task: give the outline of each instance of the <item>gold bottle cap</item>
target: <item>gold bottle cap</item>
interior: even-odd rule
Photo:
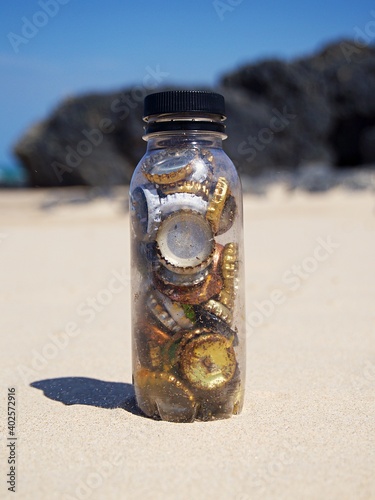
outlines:
[[[154,163],[150,169],[149,162],[146,162],[143,166],[143,173],[148,180],[154,184],[162,185],[175,183],[184,180],[190,175],[193,170],[193,165],[192,163],[195,157],[195,151],[183,151],[181,155],[161,157],[162,158]],[[155,158],[151,157],[149,161],[155,161]]]
[[[220,302],[230,310],[232,310],[234,306],[235,294],[234,287],[226,287],[226,285],[224,281],[224,286],[220,293],[218,297],[219,302]]]
[[[230,310],[233,309],[238,287],[238,246],[234,243],[228,243],[224,248],[223,252],[222,265],[223,287],[218,296],[219,301]]]
[[[203,334],[206,334],[213,333],[209,328],[205,327],[199,327],[201,328],[196,328],[193,330],[186,331],[182,331],[180,332],[178,338],[176,334],[175,338],[178,343],[177,345],[177,349],[175,351],[175,357],[178,358],[185,347],[192,339],[199,336]]]
[[[233,224],[235,218],[237,213],[237,207],[235,199],[232,195],[229,195],[226,200],[223,208],[219,222],[219,226],[218,228],[217,235],[223,234],[229,230]]]
[[[159,371],[153,371],[143,368],[135,371],[134,377],[136,397],[138,405],[147,416],[155,418],[160,417],[164,420],[179,422],[189,422],[194,420],[196,412],[196,406],[194,396],[188,387],[176,377],[172,374]]]
[[[206,218],[211,224],[215,235],[219,232],[220,221],[225,204],[226,200],[230,193],[229,190],[229,186],[227,180],[223,177],[219,177],[213,194],[208,206],[207,211]]]
[[[234,243],[235,242],[230,242],[225,245],[224,250],[224,259],[229,262],[236,262],[238,258],[238,244]]]
[[[237,363],[234,350],[232,346],[224,336],[214,333],[206,333],[190,340],[181,352],[179,360],[181,370],[184,376],[194,388],[204,390],[211,390],[221,388],[231,380],[236,370]]]
[[[207,267],[212,260],[215,244],[210,224],[207,221],[201,214],[192,210],[183,209],[172,213],[165,219],[161,223],[156,236],[157,249],[160,256],[166,267],[174,272],[181,274],[193,274]]]
[[[161,186],[162,193],[166,195],[178,193],[194,194],[195,195],[200,196],[206,200],[208,199],[209,195],[209,188],[207,182],[200,183],[202,182],[195,181],[189,180],[191,181],[184,181],[177,183],[166,185]]]
[[[135,333],[134,337],[137,356],[142,366],[152,368],[161,367],[163,362],[162,355],[162,346],[166,344],[171,338],[163,329],[153,323],[150,317],[145,317],[144,320],[136,325]]]
[[[220,320],[215,319],[215,321],[209,321],[207,322],[207,326],[197,328],[190,330],[185,331],[181,331],[173,336],[165,346],[170,346],[174,343],[173,354],[173,363],[175,364],[186,345],[193,339],[204,334],[217,334],[224,337],[228,345],[233,345],[236,340],[236,333]],[[221,326],[225,325],[225,331]],[[211,323],[209,327],[208,325],[209,322]]]
[[[229,243],[224,247],[223,254],[222,272],[224,280],[235,280],[238,276],[238,245],[234,243]]]
[[[197,392],[196,397],[199,398],[200,403],[199,414],[199,418],[203,420],[213,420],[230,417],[235,411],[240,412],[240,407],[238,397],[238,388],[240,385],[239,369],[237,368],[235,373],[231,380],[222,388],[210,392],[207,398],[207,394],[201,391]]]
[[[177,364],[180,356],[185,347],[192,339],[202,335],[203,334],[208,334],[217,333],[207,327],[200,327],[192,329],[178,332],[172,337],[169,340],[164,346],[163,350],[165,363],[164,366],[165,371],[169,370]],[[233,338],[227,339],[231,344]]]
[[[213,299],[209,299],[203,306],[203,308],[215,316],[224,321],[228,324],[230,325],[232,323],[233,317],[231,312],[225,305],[218,301]]]
[[[157,273],[153,273],[154,283],[158,290],[174,301],[184,304],[196,305],[205,302],[214,296],[220,293],[223,286],[223,282],[221,276],[218,274],[210,274],[205,278],[203,282],[192,286],[177,286],[165,283],[158,277]]]

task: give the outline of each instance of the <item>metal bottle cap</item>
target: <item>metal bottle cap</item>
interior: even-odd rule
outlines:
[[[187,178],[193,170],[192,162],[196,156],[196,152],[193,150],[184,150],[179,152],[175,155],[167,155],[163,152],[157,154],[150,157],[143,165],[143,173],[148,180],[154,184],[160,185],[176,183]]]
[[[224,248],[223,252],[222,263],[223,287],[217,299],[229,309],[233,309],[238,286],[238,246],[234,243],[228,243]]]
[[[220,217],[218,230],[217,231],[217,235],[223,234],[229,230],[232,226],[237,213],[237,207],[235,199],[232,195],[229,195],[226,200]]]
[[[221,275],[212,273],[207,275],[203,282],[192,286],[178,286],[167,284],[161,280],[157,273],[153,273],[154,285],[165,295],[174,301],[184,304],[196,305],[205,302],[220,292],[223,286]]]
[[[144,318],[146,319],[136,325],[136,348],[137,356],[143,367],[157,368],[162,366],[162,346],[170,340],[170,335],[149,320],[151,318]]]
[[[136,226],[134,229],[137,235],[141,238],[149,241],[154,238],[161,219],[161,208],[160,210],[161,201],[157,191],[153,185],[144,185],[146,186],[136,188],[132,195],[132,205],[135,211],[135,216]]]
[[[191,274],[179,274],[171,270],[164,266],[159,259],[153,263],[153,269],[155,274],[161,282],[168,286],[169,285],[180,287],[190,287],[197,284],[202,283],[206,278],[208,274],[208,268],[195,272]]]
[[[236,359],[234,350],[232,346],[224,336],[214,333],[207,333],[194,338],[190,340],[181,352],[179,361],[181,370],[184,376],[194,388],[205,390],[212,390],[223,386],[231,380],[236,370]]]
[[[160,198],[161,207],[160,207],[162,218],[166,218],[166,217],[174,212],[184,209],[188,210],[192,210],[201,214],[205,217],[206,213],[208,204],[204,198],[193,193],[176,192]]]
[[[156,240],[158,252],[166,267],[180,274],[191,274],[207,267],[212,260],[215,243],[210,225],[202,215],[192,210],[184,209],[171,214],[161,223],[157,233]]]
[[[181,328],[177,322],[175,321],[166,308],[164,304],[164,298],[160,292],[156,291],[149,294],[146,300],[146,305],[148,309],[151,313],[167,331],[171,333],[179,331]]]
[[[223,280],[221,275],[221,271],[223,246],[216,243],[211,264],[204,270],[196,274],[188,275],[180,275],[167,270],[170,274],[169,278],[165,276],[165,268],[155,266],[153,277],[154,284],[157,289],[172,300],[182,304],[186,304],[197,305],[205,302],[214,296],[220,293],[223,287]],[[179,276],[184,279],[184,283],[179,279],[173,281],[173,274],[177,279]]]
[[[197,181],[189,180],[187,181],[183,181],[173,184],[165,185],[160,188],[163,194],[185,193],[197,195],[203,197],[204,199],[208,199],[209,193],[209,188],[207,183]]]
[[[225,177],[219,177],[207,209],[207,220],[209,220],[213,228],[215,235],[219,235],[224,233],[230,229],[237,213],[237,207],[235,199],[230,192],[229,185]]]
[[[172,302],[171,300],[164,296],[164,304],[169,313],[173,319],[180,327],[185,329],[189,329],[193,327],[195,318],[194,316],[194,312],[190,310],[187,306],[184,307],[180,304],[176,302]]]
[[[230,325],[232,323],[233,317],[233,316],[230,310],[225,305],[220,302],[216,300],[210,299],[205,303],[203,307],[209,312]]]
[[[194,396],[187,386],[171,373],[155,371],[151,371],[142,367],[140,370],[136,371],[134,376],[136,396],[138,404],[142,411],[147,415],[154,418],[159,416],[164,420],[170,420],[178,422],[189,421],[193,421],[196,413],[196,406]]]
[[[221,215],[227,198],[229,195],[229,186],[227,180],[223,177],[219,177],[213,194],[208,206],[207,213],[207,218],[210,222],[213,228],[214,233],[217,234],[219,227]]]
[[[224,246],[223,255],[222,272],[224,280],[235,280],[238,275],[238,245],[234,243],[229,243]]]

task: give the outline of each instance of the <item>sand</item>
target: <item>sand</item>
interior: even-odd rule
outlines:
[[[263,197],[244,196],[245,217],[248,365],[245,407],[242,414],[228,420],[180,425],[143,418],[134,407],[131,375],[129,295],[129,252],[127,192],[119,189],[111,199],[96,198],[87,203],[79,190],[55,191],[0,191],[0,236],[1,410],[0,497],[7,497],[10,449],[5,406],[8,388],[16,388],[16,490],[18,499],[268,499],[375,499],[375,198],[371,192],[352,192],[336,189],[326,194],[288,193],[279,185]],[[99,297],[104,306],[92,306]],[[116,294],[109,291],[116,282]]]

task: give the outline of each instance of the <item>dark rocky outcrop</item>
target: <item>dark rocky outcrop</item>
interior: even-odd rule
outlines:
[[[344,41],[327,47],[316,55],[288,63],[276,60],[249,65],[222,78],[223,93],[229,92],[228,152],[244,172],[259,172],[276,166],[291,168],[310,163],[331,163],[337,166],[351,166],[375,162],[374,148],[372,141],[375,119],[375,47],[359,47],[351,42]],[[288,117],[284,122],[284,129],[274,117],[279,113]],[[240,95],[244,96],[233,106],[232,94]],[[249,138],[257,139],[252,147]],[[249,153],[243,153],[251,148]]]
[[[343,167],[375,162],[375,48],[371,46],[357,46],[354,42],[344,41],[328,46],[318,54],[289,62],[270,60],[248,65],[224,76],[215,90],[223,93],[226,99],[228,120],[227,125],[228,138],[224,147],[241,173],[252,175],[280,170],[294,170],[305,165],[321,164]],[[129,89],[117,93],[89,95],[66,100],[44,121],[31,127],[15,146],[15,153],[27,170],[33,186],[97,185],[106,186],[128,183],[133,170],[145,149],[145,144],[142,140],[142,114],[143,100],[139,86],[137,91]]]
[[[93,185],[112,185],[128,183],[135,165],[141,156],[144,149],[142,138],[142,103],[132,100],[131,90],[117,93],[89,95],[66,100],[57,108],[47,120],[31,127],[14,148],[16,154],[28,171],[32,185],[43,186]]]

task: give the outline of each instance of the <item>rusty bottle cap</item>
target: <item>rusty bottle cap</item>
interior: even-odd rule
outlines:
[[[219,293],[221,291],[223,284],[222,280],[219,274],[210,274],[205,278],[203,282],[192,286],[178,286],[167,284],[160,279],[156,273],[154,273],[154,284],[160,291],[172,300],[180,303],[194,305],[200,304],[208,300]]]
[[[204,390],[213,390],[224,386],[231,380],[236,370],[237,363],[235,353],[233,348],[226,338],[219,334],[213,333],[207,333],[191,339],[181,352],[179,361],[181,370],[185,378],[194,388]]]
[[[140,408],[146,415],[155,418],[159,417],[165,420],[177,422],[189,422],[194,420],[196,413],[196,406],[193,393],[187,388],[185,384],[172,374],[158,371],[152,371],[143,368],[136,371],[134,375],[135,387],[137,401]]]
[[[137,356],[142,366],[153,368],[162,366],[162,346],[166,344],[171,338],[169,334],[163,329],[153,323],[150,317],[146,317],[142,322],[138,323],[135,329],[136,333],[136,346]]]
[[[202,283],[208,274],[208,268],[199,271],[195,273],[189,274],[179,274],[172,271],[163,265],[159,258],[158,261],[153,263],[153,270],[157,277],[166,285],[170,285],[179,287],[183,287],[192,286],[197,284]]]

